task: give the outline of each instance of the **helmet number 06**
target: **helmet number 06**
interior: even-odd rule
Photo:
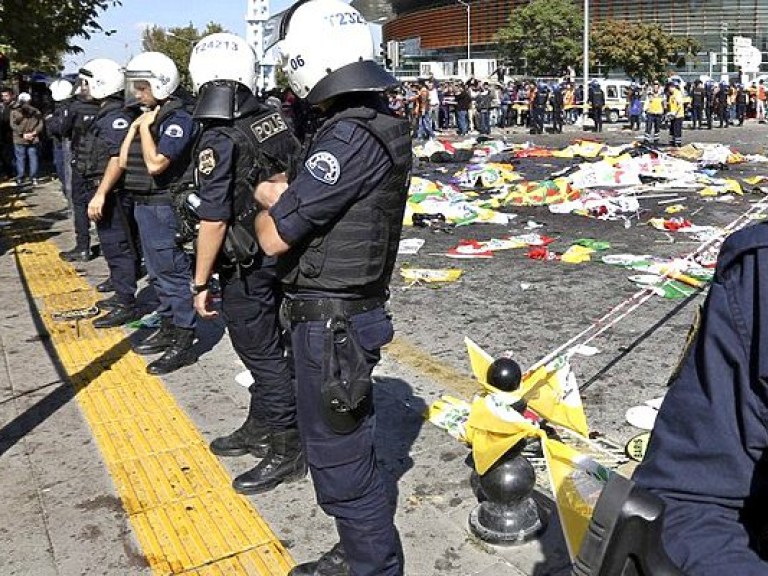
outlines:
[[[296,70],[301,67],[305,65],[305,61],[301,55],[297,55],[295,58],[291,58],[289,62],[290,66],[292,70]]]

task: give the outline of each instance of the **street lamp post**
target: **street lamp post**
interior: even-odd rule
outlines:
[[[458,3],[466,8],[467,16],[467,60],[471,59],[471,6],[468,1],[460,0],[456,0]]]
[[[588,109],[588,99],[589,65],[589,0],[584,0],[584,21],[583,44],[583,85],[582,96],[583,100],[582,125],[587,115]]]

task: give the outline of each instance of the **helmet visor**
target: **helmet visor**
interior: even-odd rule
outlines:
[[[299,0],[287,9],[269,18],[265,26],[266,30],[266,43],[265,50],[271,49],[279,42],[285,39],[291,17],[299,7],[311,1],[312,0]]]

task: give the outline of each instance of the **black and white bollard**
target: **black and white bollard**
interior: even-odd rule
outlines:
[[[509,545],[522,543],[532,539],[541,534],[546,527],[546,520],[532,496],[535,486],[536,478],[534,468],[522,454],[526,441],[522,441],[514,446],[483,475],[473,472],[474,485],[476,482],[481,502],[470,512],[469,523],[471,532],[487,543]],[[499,358],[493,362],[489,368],[487,378],[489,384],[500,390],[511,392],[519,388],[521,377],[520,367],[515,361],[508,358]],[[523,403],[515,408],[521,411],[525,408]]]

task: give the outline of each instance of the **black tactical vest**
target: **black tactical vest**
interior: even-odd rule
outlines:
[[[244,266],[252,264],[259,251],[254,228],[254,220],[258,211],[253,199],[253,192],[257,183],[265,180],[276,174],[287,171],[299,152],[299,144],[283,116],[272,108],[262,105],[254,98],[248,102],[250,110],[230,124],[216,127],[216,130],[226,135],[233,142],[235,150],[234,161],[233,219],[229,224],[223,250],[225,258],[230,262],[236,262]]]
[[[605,104],[605,96],[603,90],[599,88],[590,88],[590,102],[593,107],[603,107]]]
[[[104,138],[99,125],[99,121],[123,109],[124,105],[122,100],[111,99],[104,102],[96,115],[92,120],[87,130],[78,141],[76,160],[76,167],[79,173],[85,178],[101,178],[110,159],[109,144]]]
[[[337,114],[320,127],[314,139],[319,139],[341,120],[354,122],[376,137],[388,153],[393,165],[388,175],[378,186],[352,205],[332,223],[292,249],[278,260],[278,270],[288,291],[307,290],[338,293],[342,295],[356,294],[365,297],[384,296],[387,291],[397,254],[412,165],[411,139],[407,120],[387,115],[368,108],[352,108]]]
[[[183,162],[180,160],[171,164],[168,169],[161,174],[154,176],[150,176],[143,158],[140,135],[137,133],[130,145],[126,161],[125,188],[139,195],[148,195],[156,193],[165,193],[175,182],[179,181],[188,169],[191,162],[191,144],[189,148],[189,152]],[[149,129],[156,143],[159,139],[159,126],[175,111],[186,106],[185,102],[178,98],[172,97],[162,105],[153,124]]]
[[[69,115],[69,120],[72,124],[66,123],[65,136],[70,136],[73,158],[77,156],[79,141],[85,133],[99,110],[99,105],[96,101],[75,99],[70,106]]]

